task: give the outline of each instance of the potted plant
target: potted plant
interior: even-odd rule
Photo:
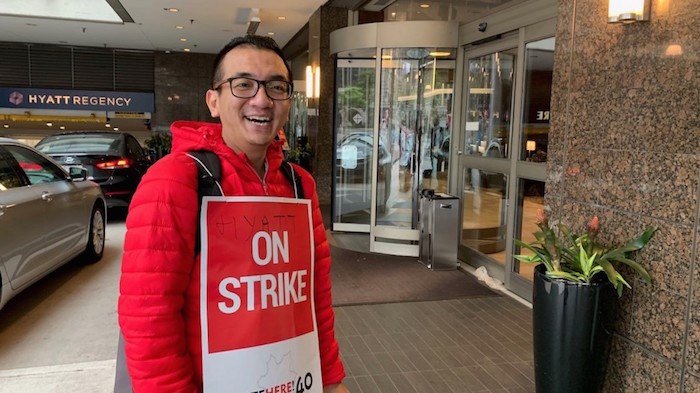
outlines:
[[[617,301],[624,289],[631,286],[618,268],[622,265],[626,265],[648,283],[652,281],[646,269],[632,258],[634,253],[646,246],[657,231],[656,227],[650,226],[638,236],[621,245],[612,246],[601,243],[597,238],[600,228],[599,220],[595,215],[589,222],[584,233],[576,233],[564,224],[550,225],[542,209],[537,212],[536,223],[540,230],[534,233],[536,240],[530,243],[515,239],[515,244],[530,252],[514,256],[521,262],[536,264],[533,286],[533,335],[536,391],[540,393],[551,392],[596,392],[601,389],[604,379],[612,333],[612,327]]]

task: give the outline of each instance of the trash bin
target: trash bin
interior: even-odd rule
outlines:
[[[420,236],[419,241],[419,261],[434,270],[447,270],[456,269],[459,265],[457,257],[459,224],[459,197],[441,193],[436,193],[431,189],[425,189],[420,192],[419,219]]]

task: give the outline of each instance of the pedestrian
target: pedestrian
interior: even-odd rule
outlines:
[[[215,58],[211,88],[205,93],[209,113],[221,123],[177,121],[172,124],[172,152],[154,163],[142,180],[129,207],[118,303],[119,323],[124,337],[126,361],[134,392],[308,392],[341,393],[349,392],[342,382],[345,374],[334,332],[334,313],[331,300],[330,255],[313,178],[299,166],[293,165],[306,199],[295,199],[294,185],[283,172],[282,142],[276,136],[289,117],[293,87],[291,70],[277,44],[269,37],[249,35],[231,40]],[[212,150],[220,159],[222,197],[206,198],[201,205],[198,199],[198,163],[187,153],[194,150]],[[201,245],[195,239],[202,232]]]

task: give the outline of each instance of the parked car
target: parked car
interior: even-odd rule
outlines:
[[[105,223],[106,201],[98,185],[87,179],[87,171],[80,167],[70,167],[66,170],[47,156],[37,150],[12,139],[0,138],[0,309],[12,297],[52,271],[76,257],[85,263],[95,263],[102,258],[105,241]]]
[[[63,166],[78,165],[87,169],[89,179],[99,184],[107,200],[108,207],[127,207],[139,182],[151,163],[149,156],[133,135],[125,132],[95,131],[85,131],[54,134],[44,138],[36,145],[37,149],[51,157]]]

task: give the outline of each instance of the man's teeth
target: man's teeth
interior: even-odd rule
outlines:
[[[258,123],[265,123],[270,122],[270,118],[266,117],[256,117],[246,116],[245,118],[250,121]]]

